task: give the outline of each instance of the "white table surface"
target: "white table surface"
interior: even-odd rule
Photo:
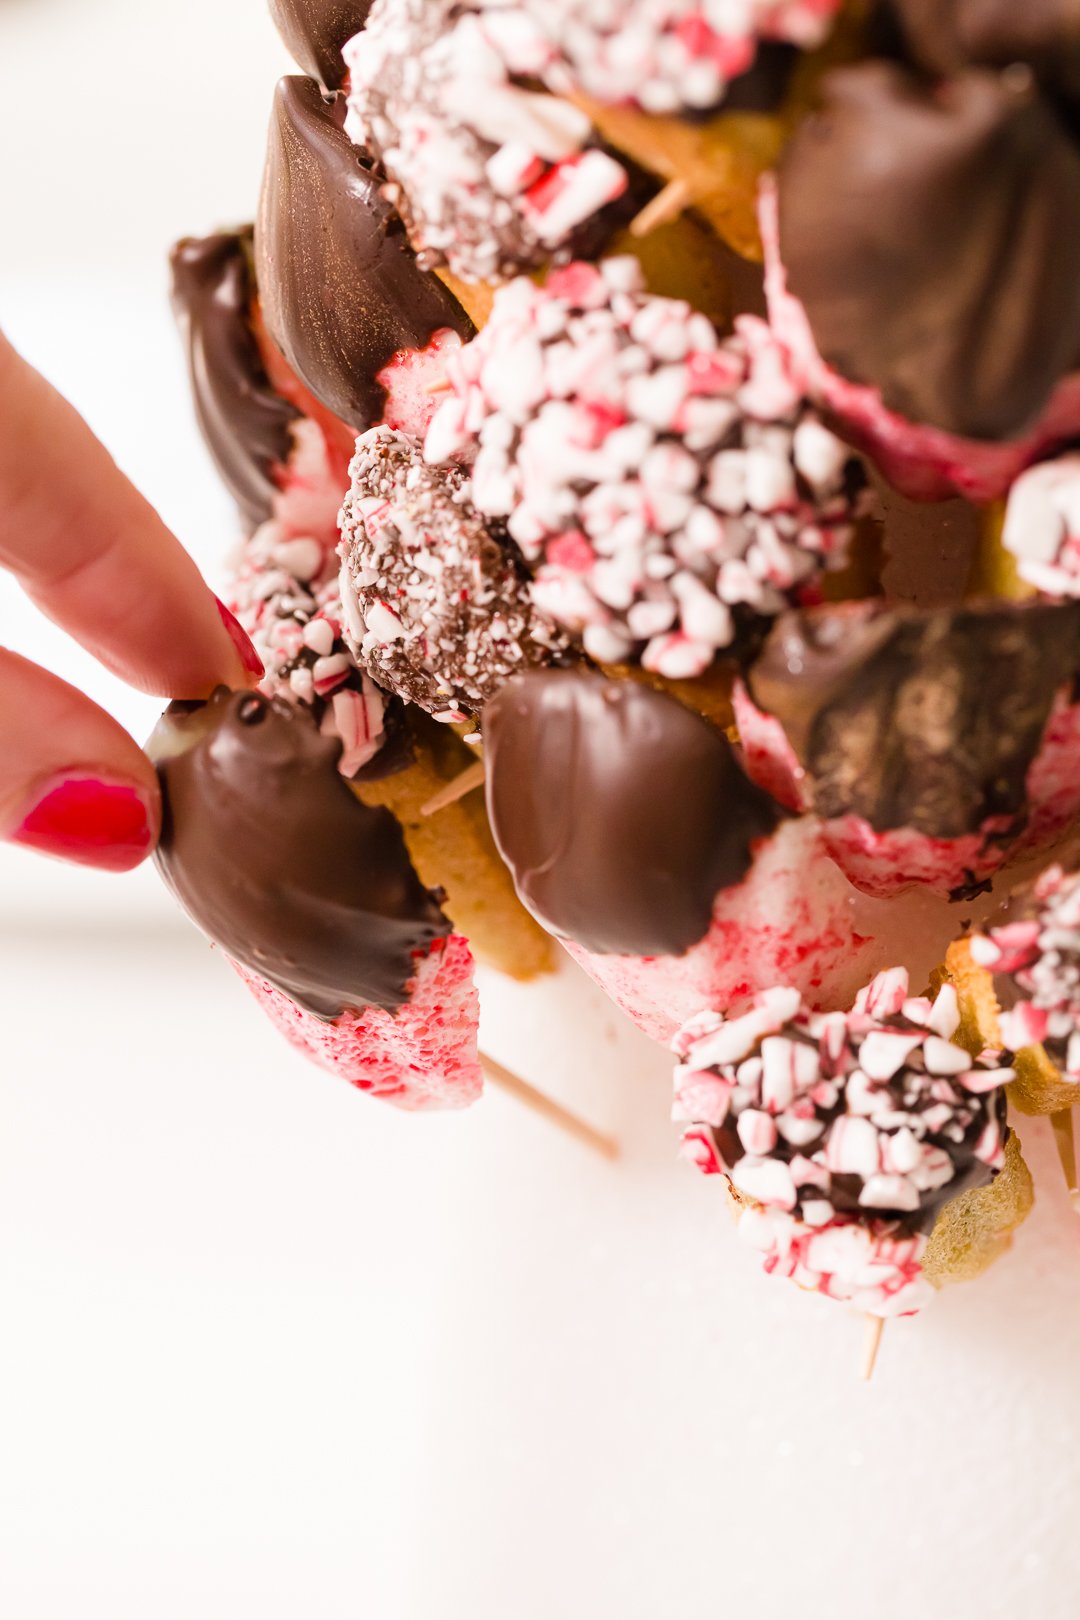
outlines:
[[[485,1038],[492,1051],[620,1134],[625,1156],[616,1168],[594,1160],[496,1095],[463,1117],[412,1119],[372,1103],[293,1059],[221,962],[176,917],[149,871],[122,880],[81,873],[0,848],[0,1614],[7,1620],[361,1620],[666,1620],[677,1615],[945,1617],[1075,1617],[1080,1224],[1069,1217],[1043,1127],[1024,1128],[1041,1182],[1039,1209],[1010,1256],[979,1284],[950,1291],[918,1322],[890,1324],[873,1386],[854,1380],[860,1329],[843,1311],[762,1278],[736,1242],[716,1188],[675,1161],[666,1062],[574,970],[525,991],[485,977]],[[0,321],[85,412],[210,570],[231,538],[232,518],[193,433],[164,295],[163,253],[172,236],[251,214],[272,81],[285,62],[257,0],[0,0]],[[84,684],[141,735],[156,706],[124,692],[0,585],[0,637]]]

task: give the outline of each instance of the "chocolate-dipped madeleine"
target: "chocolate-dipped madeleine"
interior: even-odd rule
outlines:
[[[158,768],[164,800],[163,832],[156,860],[167,884],[196,924],[232,958],[285,992],[299,1006],[327,1020],[371,1007],[391,1010],[404,1005],[418,957],[451,932],[451,925],[412,867],[398,822],[388,810],[362,805],[338,773],[339,741],[321,736],[307,712],[282,700],[220,689],[206,705],[174,705],[165,715],[149,745]]]
[[[746,680],[756,705],[779,721],[802,772],[808,807],[824,818],[858,815],[877,831],[908,828],[933,838],[950,839],[977,832],[990,816],[1021,822],[1028,805],[1028,775],[1060,692],[1069,690],[1080,666],[1080,603],[981,603],[923,613],[867,600],[793,612],[777,620]]]
[[[820,110],[802,122],[780,164],[780,247],[791,292],[803,303],[820,354],[843,378],[878,389],[886,406],[904,418],[971,438],[995,441],[1018,437],[1035,421],[1056,384],[1080,357],[1080,151],[1051,103],[1040,97],[1031,73],[972,70],[937,86],[891,62],[870,61],[828,76]]]
[[[291,449],[291,426],[299,413],[274,390],[267,376],[251,326],[250,311],[255,292],[251,259],[252,229],[181,240],[171,251],[172,303],[185,343],[196,413],[202,435],[222,478],[251,527],[271,517],[278,472],[285,465]]]
[[[436,333],[450,330],[468,338],[473,326],[440,280],[420,270],[393,209],[382,195],[382,182],[340,127],[338,105],[326,103],[313,79],[286,76],[277,86],[255,240],[258,279],[267,329],[303,383],[329,410],[360,432],[381,418],[385,394],[376,376],[398,352],[424,348]]]
[[[739,882],[750,868],[753,844],[775,830],[781,813],[767,795],[748,781],[724,735],[673,699],[635,682],[614,682],[583,670],[531,672],[513,677],[484,710],[484,732],[489,816],[498,847],[511,870],[522,902],[551,931],[596,952],[644,956],[681,954],[707,933],[717,892]]]

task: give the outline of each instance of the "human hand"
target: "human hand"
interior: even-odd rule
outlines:
[[[241,627],[207,587],[190,557],[70,405],[17,354],[0,332],[0,565],[11,572],[38,606],[114,672],[137,689],[177,698],[204,698],[218,685],[248,686],[263,673],[258,657]],[[154,768],[142,750],[112,717],[65,681],[14,653],[0,647],[0,837],[67,859],[116,871],[133,868],[153,850],[161,827],[161,799]]]

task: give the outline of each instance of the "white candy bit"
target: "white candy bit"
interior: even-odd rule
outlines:
[[[928,1036],[923,1045],[923,1052],[927,1073],[937,1076],[948,1076],[962,1074],[970,1068],[970,1054],[963,1049],[937,1036]]]
[[[831,1127],[825,1147],[825,1158],[828,1169],[834,1173],[856,1174],[866,1178],[879,1171],[880,1154],[878,1133],[869,1121],[854,1117],[840,1117]]]
[[[828,1191],[830,1184],[829,1174],[824,1166],[797,1154],[791,1162],[792,1175],[796,1185],[800,1187],[809,1186]]]
[[[797,1105],[781,1113],[776,1121],[779,1133],[788,1144],[795,1148],[806,1148],[817,1142],[823,1134],[823,1124],[812,1107],[801,1107]]]
[[[324,570],[325,552],[323,546],[314,538],[297,538],[278,543],[273,551],[274,561],[295,578],[305,583],[317,577]]]
[[[969,1068],[957,1077],[961,1085],[968,1091],[977,1095],[987,1093],[1009,1084],[1016,1078],[1015,1071],[1010,1068]]]
[[[875,1174],[867,1179],[860,1194],[859,1203],[867,1209],[885,1209],[909,1212],[918,1210],[920,1203],[919,1194],[913,1185],[901,1175]]]
[[[682,572],[672,577],[671,590],[678,604],[686,633],[692,639],[718,649],[729,645],[734,638],[734,623],[730,609],[719,601],[693,574]]]
[[[763,1160],[744,1158],[737,1163],[731,1173],[731,1180],[739,1191],[765,1205],[773,1205],[786,1210],[794,1209],[796,1202],[796,1193],[789,1167],[781,1161],[770,1159]]]
[[[378,642],[384,643],[402,639],[406,635],[405,627],[395,613],[383,603],[375,603],[366,610],[366,631]]]
[[[909,1127],[905,1126],[900,1129],[885,1136],[883,1143],[883,1168],[891,1174],[902,1175],[910,1174],[919,1165],[922,1155],[922,1147],[914,1133]]]
[[[776,1145],[777,1137],[776,1122],[769,1114],[759,1110],[747,1109],[740,1115],[737,1125],[739,1139],[747,1155],[758,1157],[769,1154]]]
[[[1064,597],[1080,597],[1080,455],[1073,453],[1031,468],[1018,479],[1010,491],[1002,535],[1003,545],[1016,557],[1020,576],[1048,594]]]
[[[890,1080],[903,1068],[909,1057],[921,1044],[921,1036],[890,1030],[874,1030],[863,1040],[859,1054],[859,1065],[870,1079],[880,1081]]]
[[[325,618],[320,617],[310,620],[305,626],[303,632],[303,644],[320,657],[328,657],[332,652],[335,638],[332,626]]]
[[[806,419],[798,424],[793,435],[793,453],[795,468],[815,489],[823,492],[837,489],[841,485],[845,466],[850,454],[849,448],[822,424],[814,419]]]
[[[601,150],[594,148],[574,159],[561,163],[553,176],[546,177],[521,198],[521,207],[541,243],[552,249],[557,248],[583,222],[590,219],[623,194],[629,181],[623,167]]]
[[[901,1011],[908,992],[908,974],[905,968],[893,968],[879,973],[856,997],[855,1011],[865,1013],[875,1018],[884,1018],[895,1015]]]
[[[817,1050],[814,1045],[778,1036],[770,1036],[761,1042],[761,1054],[763,1062],[762,1101],[771,1113],[781,1113],[791,1104],[797,1094],[814,1084],[820,1073]]]
[[[952,983],[944,983],[939,991],[932,1008],[929,1027],[946,1040],[951,1040],[961,1022],[957,991]]]
[[[314,680],[311,669],[301,666],[291,671],[288,680],[290,690],[302,703],[313,704],[316,696]]]
[[[870,1080],[862,1069],[856,1069],[850,1074],[845,1091],[846,1108],[850,1114],[870,1117],[881,1107],[881,1088]]]

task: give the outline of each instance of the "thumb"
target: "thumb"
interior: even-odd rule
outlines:
[[[0,650],[0,838],[53,856],[113,871],[125,871],[138,865],[155,847],[161,827],[161,798],[155,771],[147,757],[120,725],[84,695],[55,676],[10,651]]]

